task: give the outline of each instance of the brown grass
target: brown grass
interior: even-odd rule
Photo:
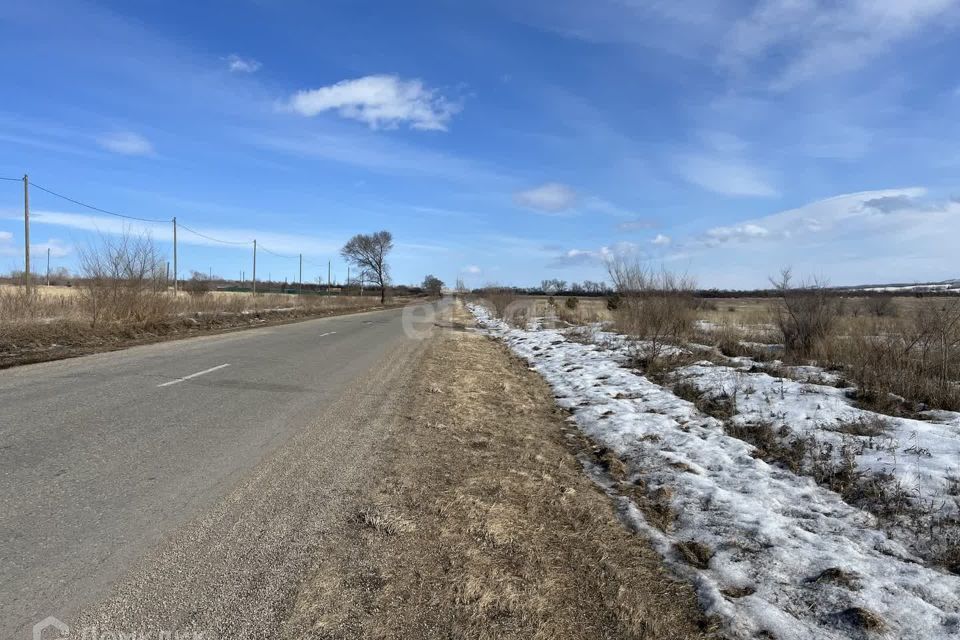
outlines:
[[[857,399],[861,407],[893,415],[910,415],[925,408],[960,410],[960,297],[888,298],[884,297],[844,298],[842,304],[829,304],[823,299],[822,290],[791,293],[803,338],[794,337],[795,348],[790,349],[790,339],[770,324],[780,313],[790,333],[789,311],[785,302],[768,299],[744,300],[717,300],[717,310],[700,309],[697,317],[715,325],[710,331],[699,331],[694,340],[717,346],[727,356],[748,356],[762,362],[777,358],[792,364],[816,363],[825,367],[840,370],[850,383],[858,388]],[[786,352],[741,343],[788,343]]]
[[[286,636],[304,638],[701,638],[699,613],[692,588],[669,577],[653,549],[619,523],[610,500],[584,474],[564,433],[569,428],[545,383],[494,341],[472,333],[446,332],[431,345],[414,376],[414,393],[406,410],[407,426],[386,444],[388,461],[371,486],[357,488],[376,513],[403,520],[409,528],[378,524],[385,516],[364,516],[330,532],[318,556],[324,559],[296,600]],[[626,473],[610,458],[614,472]]]
[[[21,287],[2,287],[0,291],[0,368],[120,348],[141,343],[194,335],[199,333],[256,326],[305,318],[325,316],[380,308],[377,297],[264,295],[212,292],[201,295],[173,294],[169,292],[155,294],[160,303],[152,304],[141,315],[124,315],[123,319],[93,321],[85,310],[86,301],[82,295],[68,288],[39,288],[29,297]]]

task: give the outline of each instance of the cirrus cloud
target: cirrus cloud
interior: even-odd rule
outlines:
[[[706,155],[699,154],[680,157],[676,163],[677,172],[687,181],[704,189],[723,195],[757,197],[773,197],[778,195],[778,191],[769,183],[763,172],[739,160],[726,160]]]
[[[114,153],[125,155],[151,155],[154,151],[152,144],[146,138],[139,134],[129,131],[118,131],[101,136],[97,140],[98,144],[105,149]]]

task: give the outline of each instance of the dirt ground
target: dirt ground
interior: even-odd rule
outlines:
[[[316,563],[294,600],[283,635],[296,638],[701,638],[705,624],[690,586],[672,579],[648,544],[619,523],[610,499],[587,478],[575,456],[584,443],[556,406],[547,384],[494,340],[465,329],[466,313],[458,308],[452,326],[433,339],[415,370],[401,420],[407,424],[383,443],[382,464],[355,492],[356,511],[345,515],[323,539]]]

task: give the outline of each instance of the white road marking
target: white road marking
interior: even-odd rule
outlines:
[[[157,385],[159,387],[165,387],[180,383],[184,381],[198,377],[224,368],[230,366],[229,364],[222,364],[205,370]]]
[[[333,332],[329,332],[322,334],[321,333],[318,337],[322,338],[323,337],[330,335],[336,334],[336,331],[331,331]]]

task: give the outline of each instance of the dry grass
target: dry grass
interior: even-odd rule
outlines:
[[[710,329],[698,332],[696,341],[715,345],[727,356],[747,356],[763,361],[779,358],[793,364],[815,363],[840,371],[858,390],[858,402],[865,408],[893,415],[910,415],[923,408],[960,410],[960,297],[888,298],[845,298],[842,303],[830,306],[835,317],[825,322],[820,313],[828,310],[815,293],[799,300],[801,319],[806,314],[816,330],[814,339],[800,340],[801,348],[790,349],[789,341],[770,324],[784,304],[771,299],[744,301],[717,300],[716,308],[698,311],[698,318],[710,323]],[[761,345],[788,342],[786,351],[767,348]]]
[[[754,455],[769,463],[780,465],[799,475],[809,476],[819,484],[839,494],[846,503],[875,514],[882,525],[911,532],[914,549],[919,556],[954,573],[960,573],[960,522],[945,511],[942,502],[917,500],[914,492],[900,484],[893,475],[866,472],[857,466],[856,457],[866,449],[885,446],[882,439],[888,428],[883,418],[872,421],[860,421],[834,427],[836,432],[858,437],[847,438],[838,446],[818,441],[815,437],[796,435],[787,426],[776,429],[768,424],[745,425],[727,421],[724,426],[727,433],[756,446]]]
[[[692,589],[668,576],[655,552],[619,523],[610,500],[586,478],[564,432],[568,427],[546,384],[493,340],[467,332],[447,332],[430,347],[414,377],[415,393],[405,411],[407,426],[386,444],[388,461],[371,486],[358,488],[362,500],[410,525],[406,530],[379,525],[381,516],[346,523],[327,537],[318,555],[323,561],[297,598],[286,636],[305,638],[698,638],[701,618]]]
[[[201,332],[262,325],[267,322],[277,322],[379,308],[379,301],[376,297],[263,295],[212,292],[201,295],[158,293],[138,298],[140,304],[133,310],[108,314],[115,319],[109,320],[101,313],[95,321],[88,312],[88,301],[81,292],[65,287],[38,288],[28,297],[22,287],[5,286],[0,289],[0,367],[61,358]]]

